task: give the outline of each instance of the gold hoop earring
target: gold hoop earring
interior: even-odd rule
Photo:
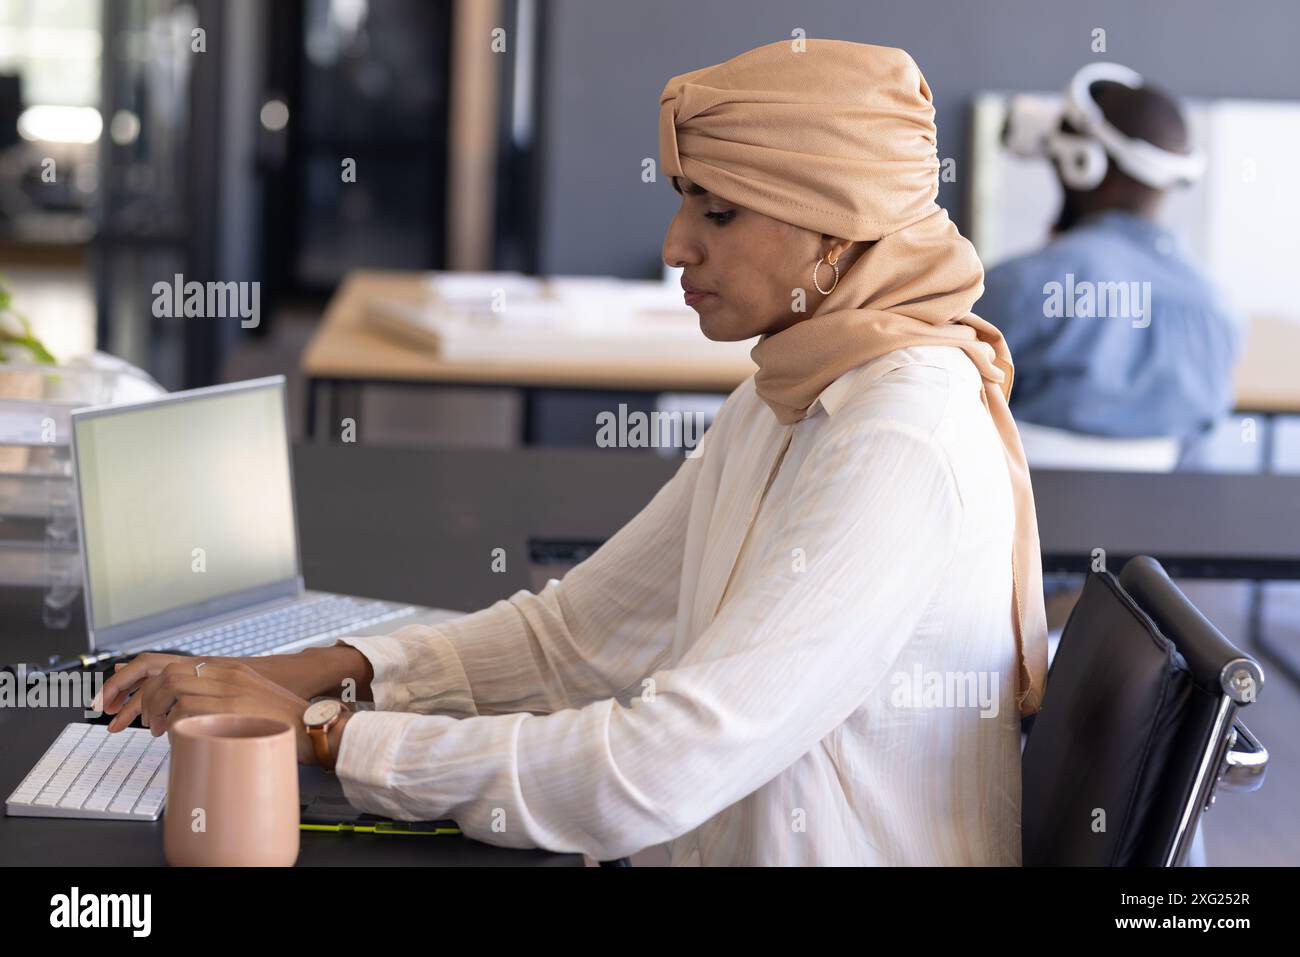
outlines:
[[[837,264],[838,256],[828,251],[824,260],[820,258],[814,265],[812,277],[813,284],[817,291],[823,295],[827,295],[835,289],[838,284],[840,276],[839,269]],[[834,269],[834,280],[830,289],[822,289],[818,281],[818,274],[820,266],[824,261]]]

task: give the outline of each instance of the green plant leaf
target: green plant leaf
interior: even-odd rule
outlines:
[[[25,316],[11,309],[12,295],[6,287],[7,278],[0,274],[0,315],[10,315],[17,321],[24,334],[18,336],[0,331],[0,344],[6,342],[26,348],[37,363],[53,365],[57,364],[55,358],[35,335],[31,325]],[[8,361],[8,353],[0,348],[0,361]]]
[[[28,335],[24,337],[11,340],[17,345],[23,346],[31,352],[35,360],[39,363],[54,365],[56,361],[54,357],[35,336]]]

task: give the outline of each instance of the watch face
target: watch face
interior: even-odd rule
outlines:
[[[304,723],[309,727],[323,725],[340,713],[342,709],[341,703],[336,700],[322,700],[311,705],[304,713]]]

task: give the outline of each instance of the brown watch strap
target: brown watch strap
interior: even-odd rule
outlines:
[[[329,732],[338,721],[340,716],[336,716],[324,726],[307,728],[312,743],[314,752],[318,763],[327,770],[333,771],[337,758],[331,754],[329,746]]]

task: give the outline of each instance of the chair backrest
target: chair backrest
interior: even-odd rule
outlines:
[[[1166,472],[1175,471],[1183,451],[1183,441],[1174,437],[1129,438],[1089,435],[1018,420],[1016,422],[1028,464],[1033,468],[1118,471]]]
[[[1043,706],[1034,719],[1022,760],[1022,860],[1025,865],[1167,866],[1183,863],[1202,810],[1209,804],[1239,736],[1254,741],[1236,719],[1237,709],[1255,700],[1264,678],[1257,663],[1232,645],[1187,599],[1155,560],[1141,555],[1126,564],[1119,579],[1108,572],[1091,573],[1065,627],[1049,675]],[[1258,764],[1256,787],[1262,779],[1263,762]]]

